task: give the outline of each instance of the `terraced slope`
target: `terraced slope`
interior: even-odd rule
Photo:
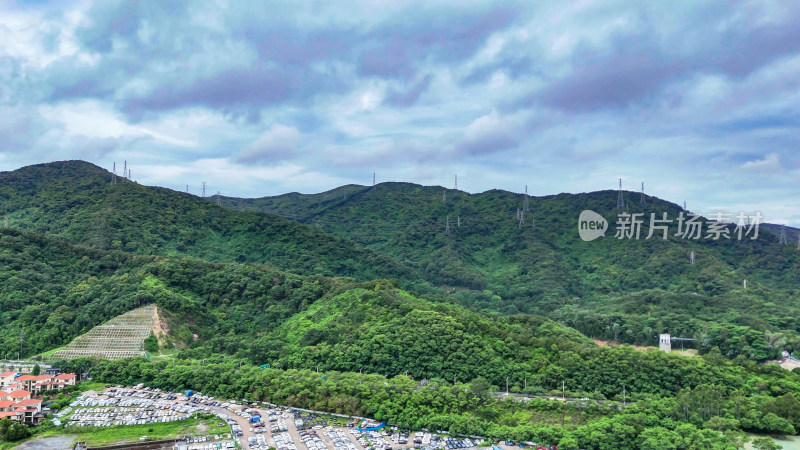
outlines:
[[[63,349],[56,352],[51,356],[55,360],[66,360],[81,357],[98,357],[108,359],[117,359],[145,355],[144,346],[144,341],[155,327],[157,320],[157,307],[153,305],[148,305],[118,316],[99,326],[93,328],[87,333],[76,338]]]

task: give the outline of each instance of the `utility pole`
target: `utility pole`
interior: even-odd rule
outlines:
[[[562,380],[562,400],[566,401],[565,400],[565,381]]]
[[[527,378],[525,378],[524,381],[524,390],[528,389],[527,388]]]
[[[509,393],[509,376],[507,376],[506,379],[506,386],[507,388],[506,395],[509,395],[510,391]]]
[[[202,197],[205,198],[206,194],[206,183],[204,180],[202,183]]]
[[[529,208],[529,203],[528,188],[526,184],[525,186],[525,191],[524,202],[523,211],[529,211],[530,207]]]
[[[623,383],[623,406],[626,406],[626,387]]]
[[[623,196],[622,187],[622,182],[620,177],[619,182],[619,186],[617,204],[617,209],[621,210],[625,209],[625,204]]]
[[[644,183],[642,182],[641,188],[641,192],[640,205],[643,206],[645,205],[644,186]]]

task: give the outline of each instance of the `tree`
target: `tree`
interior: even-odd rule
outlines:
[[[18,423],[13,423],[7,430],[3,436],[4,441],[13,442],[29,437],[31,433],[28,427],[22,424]]]
[[[154,333],[151,330],[150,336],[145,339],[144,344],[144,348],[146,352],[153,353],[157,353],[159,348],[158,340]]]
[[[783,447],[777,444],[772,438],[766,437],[759,437],[752,440],[752,445],[755,450],[779,450],[783,448]]]
[[[490,392],[491,386],[487,380],[482,377],[478,377],[471,381],[469,385],[471,393],[477,397],[482,398],[486,398],[490,397]]]
[[[39,364],[35,364],[32,370],[32,375],[36,376],[40,375],[41,371]]]

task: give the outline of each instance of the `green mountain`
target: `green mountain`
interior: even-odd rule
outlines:
[[[447,295],[447,301],[507,315],[523,313],[547,316],[592,337],[654,346],[659,332],[694,339],[693,346],[705,352],[716,346],[729,358],[739,355],[758,360],[774,358],[782,348],[800,350],[798,288],[793,276],[800,267],[800,255],[795,246],[780,246],[774,228],[765,227],[757,239],[686,240],[676,236],[677,224],[672,222],[668,240],[646,238],[646,220],[640,239],[614,239],[617,192],[607,191],[530,198],[527,212],[523,195],[496,190],[474,194],[404,183],[386,183],[371,187],[347,186],[316,195],[291,194],[261,199],[205,199],[165,189],[142,186],[125,180],[111,185],[109,173],[89,163],[72,161],[39,165],[0,174],[0,209],[11,227],[93,249],[116,250],[142,255],[187,256],[214,262],[252,262],[307,276],[347,276],[363,281],[379,278],[395,280],[400,286],[426,298]],[[588,208],[608,219],[611,229],[603,239],[585,243],[577,236],[577,216]],[[644,207],[629,201],[629,213],[665,213],[673,219],[683,212],[677,205],[647,196]],[[213,204],[218,200],[228,209]]]
[[[800,269],[800,253],[795,245],[779,246],[777,227],[764,224],[756,241],[752,233],[739,241],[732,225],[727,228],[730,238],[707,239],[708,222],[704,219],[701,239],[685,239],[676,235],[678,214],[685,213],[678,205],[648,196],[643,207],[638,204],[639,194],[624,192],[630,214],[642,213],[643,223],[639,239],[615,239],[617,191],[530,197],[526,212],[524,195],[495,190],[477,194],[405,183],[384,183],[373,187],[349,186],[314,195],[291,194],[255,199],[219,198],[224,207],[278,214],[314,226],[321,231],[354,241],[403,263],[466,304],[509,314],[522,312],[547,315],[577,328],[589,336],[653,345],[659,332],[696,339],[697,347],[707,350],[716,345],[730,356],[741,354],[755,358],[769,358],[780,345],[798,349],[798,285],[793,275]],[[610,223],[606,237],[587,243],[578,237],[577,218],[586,209],[599,213]],[[666,241],[656,230],[655,238],[647,240],[650,213],[672,219]],[[796,242],[797,230],[789,230],[789,241]],[[694,251],[697,263],[689,261]]]
[[[120,178],[118,184],[111,184],[111,173],[89,163],[78,161],[66,161],[30,166],[11,172],[0,173],[0,214],[8,218],[10,227],[52,237],[57,237],[75,245],[153,255],[190,256],[212,261],[265,263],[283,269],[306,274],[348,276],[363,280],[384,277],[407,281],[417,279],[412,270],[397,263],[393,260],[345,239],[337,238],[273,214],[238,213],[218,207],[202,198],[162,188],[143,186]]]

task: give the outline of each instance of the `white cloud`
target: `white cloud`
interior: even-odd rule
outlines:
[[[262,135],[236,156],[235,161],[246,164],[282,161],[291,158],[298,149],[300,143],[301,135],[296,128],[278,124],[271,127],[266,131]]]
[[[782,169],[778,154],[773,152],[768,154],[764,158],[745,162],[741,167],[746,170],[761,172],[776,172]]]

